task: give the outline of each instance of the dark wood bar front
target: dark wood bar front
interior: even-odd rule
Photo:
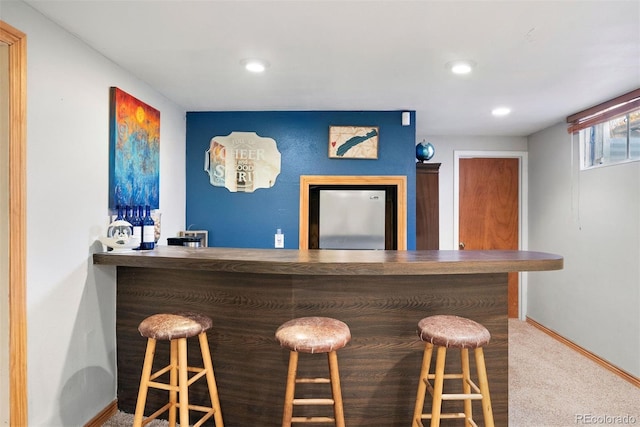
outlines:
[[[157,312],[198,311],[210,316],[214,323],[209,339],[225,425],[229,427],[278,426],[281,420],[289,351],[280,348],[273,336],[279,324],[295,317],[310,316],[334,317],[349,324],[353,340],[338,353],[346,421],[348,426],[410,426],[423,348],[416,334],[416,323],[423,317],[436,314],[454,314],[470,318],[484,324],[493,336],[485,354],[496,426],[508,425],[508,368],[507,273],[513,271],[533,271],[562,269],[562,257],[547,253],[514,251],[317,251],[159,247],[152,251],[142,252],[94,254],[94,264],[117,265],[117,319],[118,407],[125,412],[134,412],[146,342],[137,331],[140,320]],[[326,357],[301,354],[301,373],[326,375]],[[190,391],[190,400],[206,402],[206,386]],[[156,359],[168,360],[168,346],[158,345]],[[149,395],[149,404],[158,407],[167,394]],[[197,347],[189,347],[190,356],[199,354]],[[300,385],[299,394],[304,397],[309,391]],[[455,352],[450,366],[458,366]]]

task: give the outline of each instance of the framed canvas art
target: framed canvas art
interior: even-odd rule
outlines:
[[[110,158],[109,175],[109,208],[114,209],[118,206],[144,206],[149,205],[153,209],[159,209],[159,160],[160,126],[160,111],[148,105],[116,87],[110,87],[110,120],[109,153]]]
[[[330,126],[329,131],[329,158],[378,159],[378,141],[379,131],[378,127],[370,126]]]

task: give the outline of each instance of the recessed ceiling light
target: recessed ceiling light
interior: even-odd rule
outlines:
[[[446,66],[452,73],[460,75],[468,74],[472,71],[476,64],[472,61],[462,60],[457,61],[453,61],[446,64]]]
[[[260,73],[265,71],[269,64],[266,61],[257,59],[246,59],[242,61],[241,62],[243,66],[244,66],[246,70],[256,73]]]
[[[496,107],[491,112],[493,116],[500,117],[508,115],[511,113],[511,109],[507,107]]]

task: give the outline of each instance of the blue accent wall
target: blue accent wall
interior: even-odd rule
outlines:
[[[186,119],[186,228],[209,231],[209,247],[273,248],[275,231],[280,227],[285,236],[285,248],[298,249],[299,201],[299,180],[301,175],[407,175],[407,249],[415,249],[415,113],[411,111],[411,126],[401,126],[401,111],[276,111],[270,112],[188,112]],[[231,192],[223,187],[214,187],[209,182],[209,175],[204,169],[205,153],[213,137],[227,135],[233,132],[256,132],[259,136],[273,138],[281,154],[281,171],[272,188],[256,190],[252,193]],[[329,159],[328,154],[328,130],[331,125],[354,126],[379,126],[378,160],[349,159]]]

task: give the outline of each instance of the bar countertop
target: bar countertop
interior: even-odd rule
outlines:
[[[276,249],[208,248],[194,248],[174,246],[157,246],[154,250],[146,251],[114,252],[97,253],[93,255],[93,264],[135,267],[246,273],[305,275],[421,275],[496,273],[524,271],[539,271],[558,270],[563,268],[563,258],[558,255],[543,252],[492,250],[476,251],[470,250],[434,250],[412,251],[362,250],[310,250]]]
[[[137,329],[141,319],[159,312],[192,311],[211,316],[214,326],[209,335],[225,426],[259,425],[268,427],[281,425],[282,403],[288,364],[288,351],[280,347],[273,337],[279,325],[295,317],[322,315],[339,319],[351,327],[352,340],[340,354],[340,372],[347,426],[401,427],[410,425],[424,345],[416,335],[416,322],[428,315],[447,314],[468,317],[482,324],[490,331],[492,340],[485,350],[485,360],[490,381],[492,406],[496,425],[508,426],[508,277],[510,272],[558,270],[563,268],[563,257],[553,254],[529,251],[479,251],[437,250],[413,251],[202,248],[161,246],[149,251],[95,253],[92,258],[95,264],[117,266],[116,307],[117,389],[118,409],[131,413],[135,410],[140,374],[146,343]],[[325,374],[326,358],[305,357],[304,369],[313,376]],[[195,384],[189,395],[197,405],[206,405],[208,393],[202,384]],[[149,400],[151,408],[166,404],[166,395],[160,393]],[[169,345],[157,349],[156,356],[167,362]],[[315,408],[300,408],[303,415],[315,413]],[[474,412],[480,413],[479,402],[474,401]],[[193,341],[191,351],[198,353],[197,343]],[[303,389],[302,397],[312,392]]]

